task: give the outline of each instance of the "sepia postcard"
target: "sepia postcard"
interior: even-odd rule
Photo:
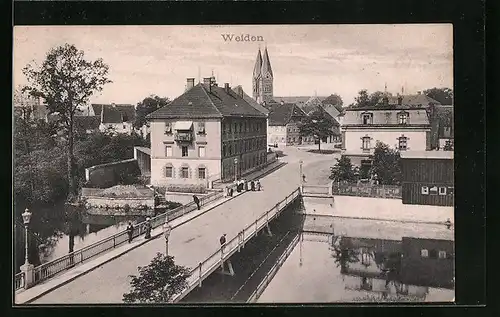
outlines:
[[[453,24],[315,25],[63,26],[15,26],[13,40],[13,106],[14,270],[12,274],[16,305],[99,304],[294,303],[453,302],[455,298]]]

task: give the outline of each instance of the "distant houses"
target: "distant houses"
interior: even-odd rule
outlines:
[[[135,118],[135,109],[134,105],[128,104],[93,104],[83,109],[81,109],[75,119],[79,126],[81,128],[87,132],[96,131],[107,132],[130,134],[134,131],[133,125]]]

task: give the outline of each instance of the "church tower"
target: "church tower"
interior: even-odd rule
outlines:
[[[259,49],[256,62],[254,67],[253,78],[253,96],[256,101],[261,104],[262,102],[269,103],[273,100],[273,74],[269,57],[268,52],[266,47],[264,51],[263,58],[261,54],[260,47]]]
[[[258,102],[259,102],[260,92],[261,91],[260,86],[261,73],[262,63],[262,57],[261,53],[260,48],[259,48],[254,68],[253,73],[252,81],[253,91],[252,95],[254,99]]]

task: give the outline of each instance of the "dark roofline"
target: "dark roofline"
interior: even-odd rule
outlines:
[[[378,106],[362,107],[347,107],[343,109],[346,111],[361,111],[366,110],[373,111],[382,110],[380,111],[395,110],[424,110],[428,108],[428,106],[424,106],[424,105],[420,106],[406,105],[387,105],[389,106],[381,105],[376,105]]]

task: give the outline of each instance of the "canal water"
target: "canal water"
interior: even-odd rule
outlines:
[[[351,260],[346,269],[340,262],[332,243],[332,236],[303,233],[303,238],[295,247],[269,284],[258,299],[258,303],[300,303],[311,302],[322,303],[345,302],[381,302],[388,301],[449,302],[454,300],[454,291],[453,287],[445,288],[437,288],[424,285],[410,285],[402,283],[396,278],[391,278],[389,284],[379,265],[361,265],[361,261]],[[394,242],[392,247],[386,241],[386,250],[398,252],[398,243]],[[381,242],[370,240],[375,245]]]

